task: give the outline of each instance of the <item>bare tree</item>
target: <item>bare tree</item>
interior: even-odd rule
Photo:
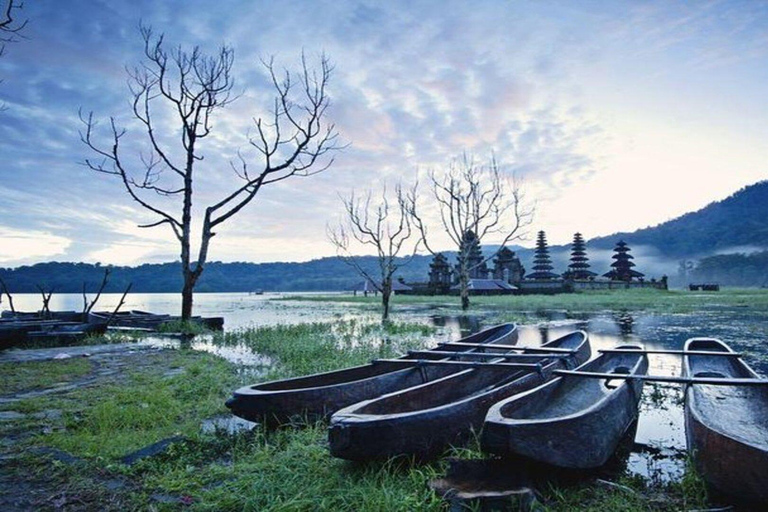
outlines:
[[[104,274],[100,285],[97,291],[95,298],[90,302],[88,302],[86,291],[86,284],[84,281],[82,290],[83,304],[83,316],[85,321],[87,321],[87,317],[94,307],[98,301],[100,297],[107,285],[109,281],[109,277],[111,272],[111,268],[107,267],[104,270]]]
[[[36,286],[40,292],[42,297],[42,303],[41,316],[45,319],[49,319],[51,316],[50,305],[50,301],[54,292],[54,288],[46,290],[44,286],[36,283]]]
[[[390,299],[393,287],[393,276],[397,270],[410,261],[418,249],[419,240],[411,244],[413,232],[412,218],[409,214],[407,200],[408,195],[398,183],[395,189],[394,201],[387,196],[386,187],[382,193],[379,204],[372,204],[372,194],[369,190],[362,198],[353,193],[347,198],[341,197],[345,211],[345,218],[336,229],[328,228],[328,238],[335,247],[340,259],[352,267],[381,293],[382,301],[382,323],[389,321]],[[358,257],[353,256],[351,252],[353,244],[373,248],[377,254],[378,274],[370,272],[364,268]]]
[[[23,9],[23,3],[16,0],[3,0],[0,4],[0,8],[2,8],[2,12],[0,12],[0,57],[4,55],[7,44],[16,42],[23,37],[20,32],[26,27],[28,20],[20,21],[16,11]],[[0,111],[6,110],[6,106],[0,103]]]
[[[11,313],[14,314],[16,313],[13,302],[13,298],[4,280],[0,276],[0,305],[2,302],[2,298],[3,292],[7,296],[10,309]]]
[[[118,127],[114,118],[110,118],[111,144],[99,145],[94,139],[95,124],[92,113],[80,116],[85,126],[80,139],[100,157],[85,162],[92,170],[118,177],[132,199],[159,219],[142,227],[169,226],[180,245],[183,280],[181,317],[185,321],[191,317],[194,289],[207,261],[210,242],[217,227],[234,216],[254,199],[262,187],[294,177],[309,176],[328,169],[334,159],[322,157],[340,148],[335,127],[325,121],[329,101],[327,86],[333,70],[329,60],[323,55],[319,70],[311,70],[302,55],[302,68],[297,78],[286,70],[278,73],[272,60],[263,63],[270,75],[276,94],[268,119],[254,119],[255,131],[248,141],[261,155],[252,163],[238,151],[238,164],[230,164],[240,181],[228,195],[204,208],[196,255],[193,259],[192,210],[195,174],[200,166],[207,171],[217,171],[204,166],[200,143],[211,133],[213,116],[232,102],[234,50],[223,45],[214,56],[205,55],[197,46],[188,52],[179,47],[167,49],[162,35],[155,37],[150,28],[142,26],[146,61],[128,73],[134,115],[144,126],[150,149],[150,155],[141,155],[139,170],[133,169],[121,143],[127,131]],[[181,158],[173,159],[173,149],[167,146],[160,134],[166,125],[166,119],[155,112],[164,106],[171,108],[180,133]],[[176,212],[161,201],[175,198]]]
[[[468,310],[470,274],[473,269],[483,265],[492,258],[508,243],[523,236],[525,227],[532,221],[533,210],[524,204],[522,190],[514,178],[507,179],[502,173],[493,154],[487,164],[477,164],[474,158],[465,154],[460,158],[453,159],[445,173],[429,172],[430,187],[438,208],[440,225],[459,252],[458,275],[462,310]],[[469,260],[466,241],[469,232],[474,233],[479,244],[488,237],[496,237],[499,249],[473,265]],[[418,203],[417,189],[413,188],[408,197],[408,209],[429,253],[436,254],[428,242],[428,224]]]

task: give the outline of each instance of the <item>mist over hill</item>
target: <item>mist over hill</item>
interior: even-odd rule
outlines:
[[[622,232],[587,240],[587,251],[592,270],[600,274],[608,271],[615,243],[622,239],[630,245],[638,270],[650,278],[668,274],[672,285],[683,286],[692,280],[717,282],[724,285],[761,286],[768,284],[768,181],[762,181],[738,191],[728,198],[661,224],[631,232]],[[363,280],[352,268],[336,258],[330,257],[299,263],[284,262],[260,263],[236,262],[232,263],[210,262],[196,287],[199,292],[246,292],[262,289],[268,291],[304,291],[347,290]],[[80,293],[85,282],[92,293],[99,285],[104,271],[100,264],[50,262],[10,269],[0,269],[0,276],[13,293],[36,293],[38,284],[59,293]],[[134,292],[177,292],[181,286],[179,264],[174,262],[133,267],[114,266],[107,292],[121,292],[132,282]],[[431,256],[417,255],[396,274],[407,282],[426,281]],[[570,254],[570,246],[550,246],[555,273],[566,270]],[[533,250],[512,246],[528,271],[532,265]],[[361,257],[362,266],[374,275],[377,263],[376,257]],[[446,253],[450,261],[455,261],[455,253]],[[497,248],[487,246],[484,251],[489,254]]]

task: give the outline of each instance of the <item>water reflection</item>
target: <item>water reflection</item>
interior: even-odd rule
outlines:
[[[452,339],[456,339],[468,336],[480,331],[484,327],[482,324],[482,317],[475,315],[429,315],[430,324],[439,328]]]
[[[645,384],[639,418],[622,442],[621,448],[601,471],[615,474],[624,473],[639,475],[653,482],[664,482],[682,477],[685,469],[685,450],[686,446],[681,387],[673,385]],[[684,340],[678,337],[678,326],[642,319],[638,321],[627,312],[605,313],[569,318],[561,312],[555,312],[549,317],[537,311],[538,323],[519,326],[519,344],[526,346],[539,346],[575,330],[587,330],[594,356],[601,350],[631,343],[657,347],[680,348]],[[649,360],[649,374],[680,375],[681,359],[672,355],[650,355]],[[434,325],[451,325],[451,317],[441,317]]]

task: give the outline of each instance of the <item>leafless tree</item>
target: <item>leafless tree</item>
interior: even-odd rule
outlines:
[[[26,27],[28,20],[20,21],[17,15],[17,11],[23,9],[23,3],[16,0],[3,0],[0,4],[2,11],[0,14],[0,56],[4,56],[7,44],[16,42],[22,37],[21,32]],[[0,112],[6,109],[5,104],[0,104]]]
[[[382,191],[380,202],[372,205],[372,194],[369,190],[362,198],[353,193],[347,198],[342,197],[346,217],[337,227],[328,229],[328,238],[335,247],[340,259],[351,266],[367,281],[371,283],[382,295],[382,323],[388,322],[394,275],[397,270],[410,261],[418,249],[419,239],[413,240],[414,231],[411,217],[408,211],[407,194],[399,183],[395,188],[394,200],[388,197],[386,188]],[[352,254],[353,245],[372,248],[376,254],[379,272],[369,272],[361,263],[360,259]]]
[[[3,8],[0,19],[0,56],[4,53],[6,43],[12,43],[17,41],[21,32],[27,24],[28,20],[20,21],[16,15],[16,11],[23,9],[23,3],[15,0],[4,0],[2,4]]]
[[[197,254],[193,259],[192,208],[196,171],[218,171],[204,166],[200,143],[211,134],[213,116],[234,101],[232,71],[234,50],[223,45],[214,56],[205,55],[197,46],[188,52],[179,47],[167,50],[162,34],[156,37],[150,28],[141,26],[141,34],[145,44],[145,62],[128,73],[134,115],[144,126],[150,149],[150,155],[142,155],[139,170],[133,168],[121,142],[127,131],[117,126],[115,118],[110,118],[110,145],[98,144],[94,139],[95,124],[92,113],[80,116],[85,126],[80,135],[83,142],[99,156],[85,162],[92,170],[118,177],[131,199],[156,216],[158,220],[140,227],[168,226],[180,244],[183,279],[181,316],[184,321],[191,318],[194,288],[206,264],[210,243],[216,228],[239,212],[254,199],[262,187],[294,177],[309,176],[328,169],[333,160],[327,154],[340,148],[335,126],[325,122],[329,101],[327,86],[333,70],[329,60],[323,55],[319,70],[311,70],[302,55],[302,67],[298,75],[277,71],[272,60],[263,63],[269,73],[276,95],[268,118],[256,118],[254,134],[249,137],[249,144],[261,155],[252,162],[238,151],[238,163],[230,164],[240,181],[228,195],[204,208]],[[168,121],[156,112],[164,106],[171,107],[179,132],[182,158],[176,159],[161,135]],[[174,198],[176,211],[160,201]]]
[[[498,250],[484,258],[481,262],[472,265],[466,257],[459,257],[458,274],[462,309],[467,310],[469,306],[470,271],[481,266],[495,256],[499,250],[511,241],[521,238],[532,219],[533,209],[525,204],[523,194],[518,182],[513,178],[507,179],[501,171],[494,155],[487,164],[477,164],[474,157],[466,155],[453,160],[445,172],[439,173],[434,171],[429,174],[429,185],[438,208],[440,226],[448,236],[461,256],[467,250],[464,241],[468,232],[473,232],[480,243],[489,237],[495,237],[499,246]],[[429,242],[429,223],[420,207],[417,189],[413,188],[408,197],[408,210],[426,248],[431,254],[436,254]]]
[[[51,317],[50,305],[50,301],[54,292],[54,289],[46,290],[45,287],[37,283],[36,286],[40,292],[42,297],[42,304],[41,315],[45,320]]]

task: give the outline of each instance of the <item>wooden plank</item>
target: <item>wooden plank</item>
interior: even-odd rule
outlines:
[[[768,385],[768,379],[740,378],[714,378],[694,377],[695,378],[684,377],[645,375],[627,374],[588,372],[573,370],[554,370],[554,374],[561,376],[572,376],[588,378],[605,379],[636,379],[644,381],[689,384],[726,385],[740,385],[751,386]]]
[[[491,367],[523,369],[525,370],[541,372],[543,368],[540,364],[528,363],[512,363],[490,362],[451,361],[443,360],[432,360],[416,359],[412,360],[404,359],[373,359],[372,363],[394,363],[408,366],[447,365],[464,366],[474,368]]]
[[[575,349],[554,348],[540,347],[529,347],[514,345],[491,344],[456,342],[443,342],[438,344],[438,346],[445,347],[449,346],[464,347],[487,348],[503,350],[513,350],[533,352],[556,353],[571,354],[578,351]]]
[[[415,355],[419,356],[426,355],[435,355],[449,357],[464,357],[487,358],[503,358],[507,359],[524,358],[565,358],[572,357],[570,354],[548,353],[522,354],[516,353],[515,354],[499,352],[468,352],[425,350],[414,350],[408,351],[408,355]]]
[[[654,350],[656,349],[646,350],[618,349],[602,349],[597,352],[612,354],[660,354],[683,355],[712,356],[742,357],[743,353],[733,352],[711,351],[695,351],[673,350]]]

